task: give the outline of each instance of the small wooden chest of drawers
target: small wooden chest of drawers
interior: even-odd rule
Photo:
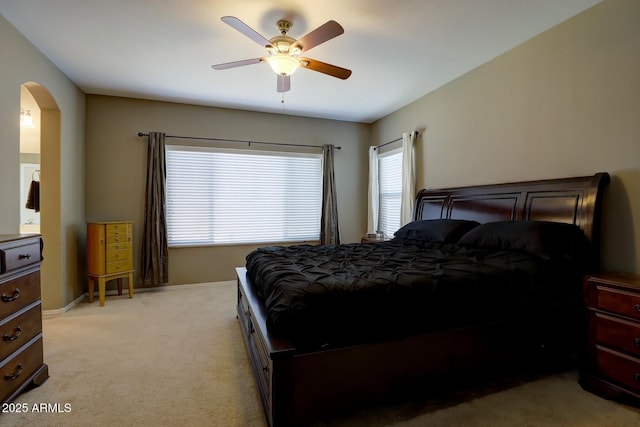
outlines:
[[[4,403],[12,401],[20,392],[30,385],[41,385],[48,377],[48,366],[43,363],[42,318],[40,283],[40,267],[42,260],[42,241],[39,235],[2,235],[0,239],[0,337],[0,402]]]
[[[133,299],[133,244],[132,240],[133,230],[133,223],[125,221],[115,221],[113,222],[92,222],[87,224],[87,269],[89,280],[89,302],[93,302],[93,281],[98,281],[100,305],[104,307],[106,282],[114,279],[118,280],[118,293],[122,295],[122,278],[128,278],[129,297]]]
[[[587,340],[580,375],[580,382],[582,387],[603,397],[613,399],[632,399],[640,403],[640,276],[627,273],[602,273],[586,277],[584,283],[584,295],[586,307]]]

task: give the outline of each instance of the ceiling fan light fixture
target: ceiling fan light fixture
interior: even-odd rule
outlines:
[[[276,53],[268,58],[267,57],[267,61],[276,74],[284,76],[289,76],[299,68],[300,64],[298,59],[287,54]]]
[[[220,19],[225,23],[246,36],[267,50],[267,56],[219,64],[211,65],[214,70],[222,70],[260,63],[267,62],[278,76],[277,83],[277,91],[283,93],[290,90],[290,76],[300,67],[342,79],[347,79],[351,74],[351,70],[301,56],[313,48],[344,33],[343,27],[335,21],[331,20],[320,26],[298,39],[293,38],[287,35],[291,27],[291,22],[286,20],[279,20],[277,24],[279,34],[274,37],[267,39],[236,17],[230,16],[225,16]]]

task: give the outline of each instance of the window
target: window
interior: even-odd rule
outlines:
[[[402,188],[402,149],[400,148],[379,155],[378,165],[379,187],[379,208],[378,231],[390,236],[400,228],[400,219]]]
[[[167,208],[168,240],[170,246],[247,243],[284,242],[318,240],[320,232],[322,170],[321,165],[321,155],[247,150],[235,150],[180,146],[167,146]]]

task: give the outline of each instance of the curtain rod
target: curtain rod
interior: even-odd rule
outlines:
[[[259,141],[241,140],[227,139],[219,138],[197,137],[182,136],[170,135],[166,135],[167,138],[187,139],[196,140],[203,140],[225,142],[229,142],[246,143],[250,146],[252,144],[274,145],[283,146],[290,146],[312,148],[323,148],[322,146],[316,145],[295,144],[289,143],[263,142]],[[138,132],[137,136],[139,137],[148,136],[149,134]],[[342,148],[339,146],[335,146],[333,147],[339,150]]]
[[[374,150],[378,150],[377,149],[393,143],[399,141],[403,139],[402,137],[396,139],[379,145],[374,147]],[[412,131],[416,134],[415,137],[417,137],[419,133],[417,132],[419,131]]]

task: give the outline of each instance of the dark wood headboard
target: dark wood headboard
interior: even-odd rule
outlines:
[[[509,220],[521,221],[534,220],[570,223],[579,226],[595,247],[599,248],[600,208],[604,186],[608,184],[610,179],[608,173],[598,173],[592,176],[464,187],[441,189],[423,189],[418,193],[414,209],[414,220],[443,218],[475,220],[481,223]]]

